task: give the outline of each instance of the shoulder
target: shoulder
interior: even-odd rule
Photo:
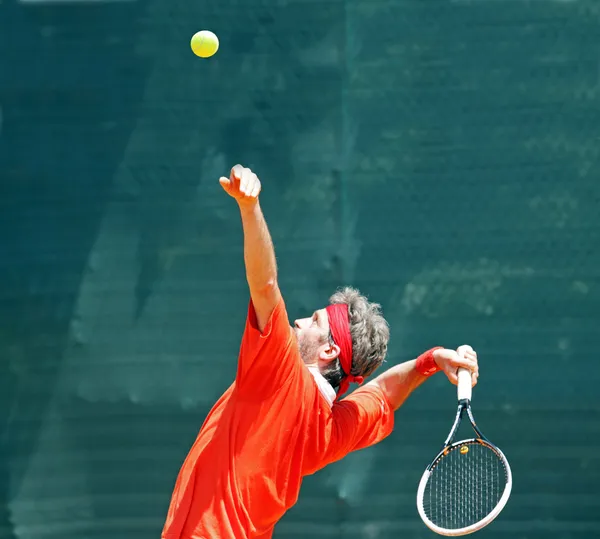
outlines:
[[[253,309],[255,322],[258,329],[262,332],[264,332],[266,326],[269,322],[277,308],[284,303],[281,293],[277,284],[273,284],[258,292],[251,292],[251,302]],[[283,307],[285,310],[285,305]]]
[[[296,337],[289,323],[284,301],[281,297],[263,327],[260,326],[252,299],[249,304],[247,320],[239,356],[236,379],[240,391],[243,387],[245,394],[249,391],[256,397],[270,395],[277,391],[303,366],[299,352]]]
[[[276,340],[281,341],[286,341],[293,338],[293,331],[289,323],[286,306],[283,299],[280,295],[278,301],[270,311],[268,317],[261,323],[258,314],[254,298],[249,301],[246,328],[246,336],[260,344],[265,344],[270,341]]]
[[[334,404],[333,411],[336,420],[345,423],[370,423],[388,419],[393,417],[394,412],[385,394],[378,384],[370,382],[355,390],[351,394],[340,401]]]

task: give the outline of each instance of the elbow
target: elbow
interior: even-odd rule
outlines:
[[[274,277],[274,279],[270,279],[267,283],[253,284],[249,279],[249,285],[251,293],[253,297],[270,298],[279,295],[279,289],[277,281]]]
[[[392,390],[386,382],[385,380],[380,380],[376,379],[368,382],[379,388],[379,389],[388,401],[392,401],[394,396]]]

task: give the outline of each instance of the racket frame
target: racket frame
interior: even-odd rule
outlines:
[[[469,534],[479,530],[491,523],[504,508],[510,496],[512,488],[512,473],[508,461],[502,451],[485,437],[476,424],[471,408],[471,390],[470,373],[464,369],[459,369],[458,395],[459,399],[457,412],[454,423],[440,451],[427,467],[420,481],[417,493],[417,508],[420,516],[427,527],[439,535],[450,536],[460,536]],[[448,529],[437,526],[426,516],[423,504],[425,489],[432,472],[440,460],[451,451],[456,450],[462,445],[480,444],[485,446],[494,452],[502,463],[506,474],[506,485],[503,493],[496,507],[483,519],[469,526],[457,529]],[[478,437],[452,442],[461,424],[465,410],[476,436]],[[465,387],[466,378],[465,371],[468,375],[468,391]]]

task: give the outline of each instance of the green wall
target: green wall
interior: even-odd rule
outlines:
[[[504,449],[514,469],[513,496],[497,521],[478,535],[492,539],[589,539],[600,535],[600,410],[597,400],[600,371],[595,332],[599,324],[600,146],[600,5],[599,1],[285,0],[157,0],[101,3],[25,3],[3,0],[0,7],[0,539],[145,539],[159,536],[176,473],[208,409],[233,378],[247,301],[239,215],[216,181],[237,161],[254,168],[263,181],[262,204],[276,244],[282,289],[292,318],[319,308],[338,285],[352,284],[382,304],[392,328],[388,367],[436,344],[452,347],[468,342],[479,351],[482,375],[473,400],[480,427]],[[441,375],[419,389],[397,416],[395,432],[382,444],[354,455],[306,480],[299,502],[276,528],[276,538],[433,538],[417,516],[415,498],[419,476],[445,436],[454,415],[454,390]],[[218,33],[222,50],[211,60],[196,59],[188,49],[191,35],[204,27]]]

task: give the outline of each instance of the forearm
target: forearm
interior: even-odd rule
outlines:
[[[277,287],[277,269],[273,243],[267,225],[258,202],[252,205],[240,207],[244,236],[244,257],[248,284],[253,298],[264,293],[269,290]]]
[[[397,410],[405,401],[412,392],[428,378],[420,373],[415,369],[416,360],[412,360],[392,367],[374,379],[372,383],[376,384],[382,389],[394,411]]]

